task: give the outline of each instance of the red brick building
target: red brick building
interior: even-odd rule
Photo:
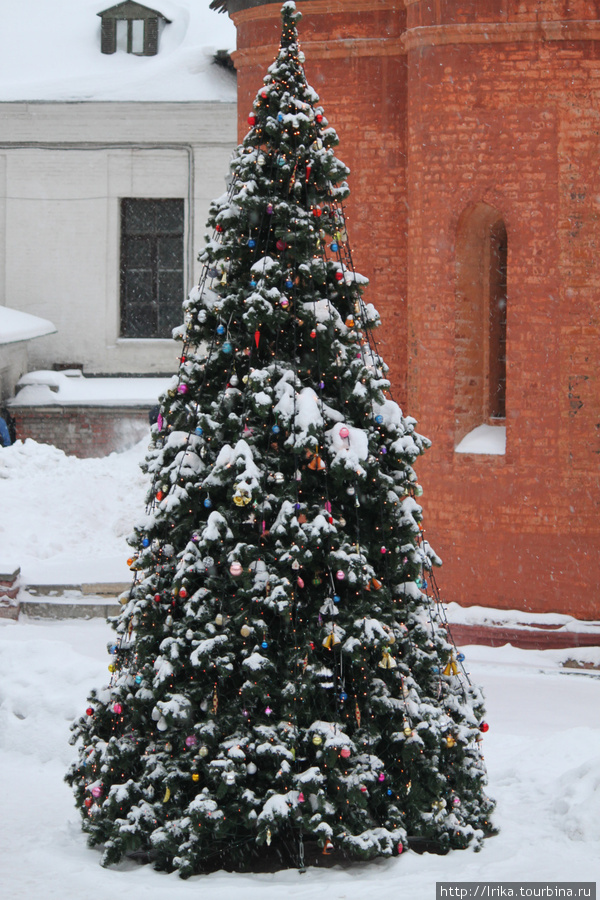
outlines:
[[[340,137],[339,156],[350,166],[349,232],[356,268],[371,279],[368,297],[379,308],[384,324],[378,339],[392,375],[396,398],[434,444],[417,469],[423,485],[428,537],[446,563],[439,579],[446,600],[600,619],[600,263],[600,8],[590,0],[299,0],[301,45],[306,55],[306,71]],[[263,74],[276,53],[280,26],[280,0],[214,0],[214,7],[226,8],[236,25],[240,138]],[[455,452],[462,439],[481,426],[489,443],[475,442],[476,453]]]

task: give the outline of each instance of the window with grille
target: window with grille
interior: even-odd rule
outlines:
[[[171,338],[172,329],[182,322],[182,302],[184,295],[184,201],[180,199],[122,199],[121,204],[121,338]]]

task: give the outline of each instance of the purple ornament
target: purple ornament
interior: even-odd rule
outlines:
[[[182,383],[178,385],[177,392],[182,395],[186,394],[188,390],[188,386],[187,385]]]
[[[385,774],[382,772],[380,772],[378,776],[378,780],[379,782],[383,782],[385,779]]]
[[[190,735],[185,738],[185,744],[187,748],[191,748],[196,746],[198,742],[196,736],[194,735]]]
[[[159,412],[157,419],[157,424],[158,430],[159,432],[163,430],[164,420],[161,414]]]

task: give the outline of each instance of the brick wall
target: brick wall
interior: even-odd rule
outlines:
[[[441,580],[448,600],[600,618],[600,388],[598,374],[600,296],[596,249],[600,244],[600,194],[598,118],[600,111],[599,24],[556,20],[596,15],[583,3],[569,9],[551,3],[508,5],[496,25],[491,2],[431,8],[425,3],[409,4],[407,39],[408,90],[409,318],[409,408],[435,445],[420,467],[430,538],[446,562]],[[507,371],[507,450],[505,458],[454,455],[458,410],[454,378],[460,359],[460,331],[456,318],[457,284],[457,239],[463,214],[482,202],[497,211],[506,225],[508,241]]]
[[[429,538],[446,562],[439,579],[446,600],[600,619],[600,399],[599,352],[600,270],[596,259],[600,240],[600,26],[595,5],[587,2],[464,0],[460,2],[333,0],[304,0],[300,35],[308,79],[320,94],[329,120],[341,136],[339,155],[350,167],[349,235],[357,268],[371,279],[368,297],[383,314],[381,349],[392,370],[396,396],[435,444],[418,466]],[[496,212],[506,227],[508,243],[507,406],[507,449],[505,457],[454,454],[457,437],[480,418],[465,421],[474,403],[458,389],[462,305],[457,300],[457,233],[466,213],[482,204]],[[267,4],[233,14],[238,31],[239,131],[245,134],[251,103],[278,46],[279,4]],[[475,367],[483,365],[483,350],[471,339]]]
[[[132,446],[149,433],[148,408],[116,407],[66,407],[32,406],[22,407],[12,406],[11,413],[16,420],[18,440],[30,438],[40,443],[52,444],[68,454],[83,458],[105,456],[114,451],[122,451]]]

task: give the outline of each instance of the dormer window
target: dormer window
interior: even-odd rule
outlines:
[[[158,11],[129,0],[125,1],[98,13],[102,20],[101,31],[101,52],[107,54],[112,54],[118,50],[136,55],[148,56],[157,54],[159,33],[163,26],[171,21]]]

